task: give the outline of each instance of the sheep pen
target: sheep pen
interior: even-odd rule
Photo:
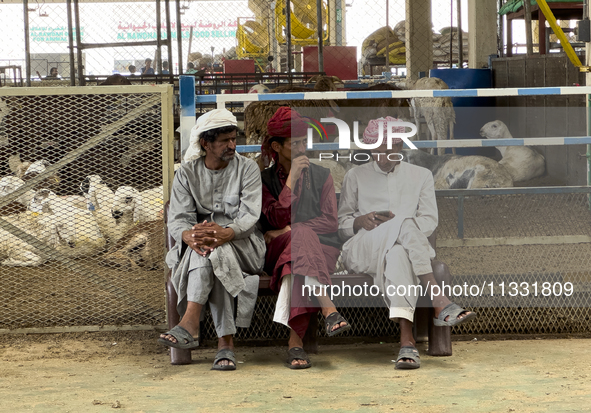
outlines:
[[[157,85],[126,87],[79,88],[73,91],[62,89],[35,90],[23,89],[20,95],[0,96],[0,128],[5,141],[0,142],[0,214],[3,250],[0,271],[2,279],[3,315],[0,329],[113,325],[158,325],[163,323],[162,275],[164,243],[162,215],[164,171],[163,151],[174,137],[165,126],[174,124],[166,99],[172,99],[172,90]],[[150,243],[133,245],[133,257],[138,261],[155,260],[160,264],[121,269],[101,265],[113,247],[134,226],[115,228],[109,227],[114,220],[111,211],[116,189],[127,186],[143,194],[142,202],[157,209],[148,230]]]

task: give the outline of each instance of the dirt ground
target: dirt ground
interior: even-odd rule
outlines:
[[[167,350],[156,343],[154,331],[47,335],[0,335],[0,387],[1,411],[12,412],[34,411],[43,412],[109,412],[116,411],[139,412],[204,412],[240,409],[249,412],[271,411],[446,412],[563,412],[591,410],[591,348],[589,339],[569,338],[495,341],[484,339],[454,342],[452,357],[435,358],[427,356],[425,344],[418,347],[422,355],[422,368],[412,371],[396,371],[392,362],[399,346],[385,343],[320,346],[320,354],[311,356],[314,365],[310,370],[293,371],[283,367],[285,349],[281,347],[242,347],[237,350],[238,370],[233,372],[212,372],[210,368],[215,350],[207,347],[193,352],[193,365],[170,366]]]

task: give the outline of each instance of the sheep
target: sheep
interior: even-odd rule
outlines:
[[[124,237],[111,247],[99,263],[101,265],[125,271],[141,268],[149,270],[156,269],[162,269],[164,261],[164,248],[162,239],[164,232],[164,220],[158,220],[141,223],[132,227]]]
[[[19,154],[9,156],[9,166],[14,175],[26,181],[31,179],[44,172],[50,164],[47,160],[40,160],[33,162],[21,162]],[[47,177],[33,189],[47,188],[51,189],[55,189],[61,180],[57,174],[54,174]]]
[[[432,172],[435,183],[435,189],[465,189],[488,188],[502,188],[513,187],[513,181],[508,171],[501,165],[497,162],[489,158],[481,156],[437,155],[432,155],[420,150],[403,150],[404,161],[427,168]]]
[[[112,205],[112,215],[116,222],[120,220],[127,222],[139,223],[157,220],[162,220],[163,216],[163,190],[162,186],[141,192],[130,186],[123,186],[118,188],[114,195],[114,199]]]
[[[39,253],[36,248],[20,238],[3,229],[0,229],[0,258],[5,258],[0,264],[8,266],[39,266],[46,262],[47,258]],[[27,211],[27,212],[0,217],[3,220],[17,227],[28,234],[36,238],[41,242],[55,248],[63,241],[58,234],[57,227],[53,220]]]
[[[57,250],[66,256],[71,257],[76,257],[91,256],[103,251],[106,244],[106,240],[102,235],[98,225],[94,217],[90,211],[75,207],[71,202],[64,198],[59,197],[54,193],[47,189],[41,189],[36,192],[29,206],[30,211],[44,214],[54,220],[58,228],[59,237],[67,242],[67,246],[58,246]]]
[[[444,140],[448,138],[447,131],[449,127],[449,139],[453,141],[454,137],[455,113],[450,97],[440,97],[436,98],[414,98],[410,101],[414,111],[415,122],[418,127],[421,114],[425,118],[430,134],[432,140]],[[422,78],[417,80],[411,89],[418,90],[449,89],[448,85],[442,79],[434,78]],[[444,154],[444,148],[437,148],[438,155]],[[455,147],[451,150],[455,154]]]
[[[499,163],[505,167],[512,177],[514,182],[526,181],[540,176],[545,173],[545,157],[531,148],[522,146],[500,146],[496,148],[500,151],[502,158]],[[484,125],[480,131],[480,135],[488,139],[512,139],[513,137],[510,133],[506,125],[500,120],[495,120]]]
[[[117,220],[113,217],[111,209],[115,198],[114,192],[104,183],[99,175],[89,175],[80,185],[80,190],[84,193],[87,198],[88,208],[94,215],[101,233],[109,244],[113,245],[126,234],[133,225],[133,219],[121,219]]]
[[[34,195],[34,190],[29,190],[11,202],[0,209],[0,215],[6,215],[25,212],[30,202]],[[15,176],[9,175],[0,179],[0,200],[4,197],[15,191],[25,184],[25,181]]]

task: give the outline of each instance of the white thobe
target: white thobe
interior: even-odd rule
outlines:
[[[343,182],[339,203],[339,234],[343,240],[347,240],[343,247],[342,254],[343,261],[347,269],[352,272],[369,274],[373,276],[375,284],[379,287],[390,310],[390,318],[395,319],[402,317],[412,321],[417,298],[409,287],[418,285],[417,276],[432,272],[430,260],[436,256],[426,237],[432,234],[438,223],[437,207],[432,174],[428,169],[402,162],[388,173],[381,170],[374,161],[354,168],[347,172]],[[354,219],[374,211],[388,210],[395,214],[394,218],[368,232],[362,228],[355,234],[353,228]]]

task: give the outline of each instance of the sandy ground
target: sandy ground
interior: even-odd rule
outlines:
[[[233,372],[209,371],[215,350],[207,347],[193,352],[193,365],[170,366],[166,349],[156,344],[154,332],[128,333],[130,332],[47,335],[7,335],[0,337],[0,411],[13,412],[29,411],[48,412],[108,412],[117,411],[140,412],[208,412],[236,409],[253,412],[270,411],[448,412],[562,412],[591,411],[591,348],[589,339],[539,339],[504,341],[483,340],[455,342],[452,357],[436,358],[427,356],[425,345],[418,345],[422,355],[422,368],[412,371],[397,371],[391,361],[398,348],[395,344],[358,344],[321,346],[319,355],[312,355],[313,369],[293,372],[283,366],[285,348],[281,347],[242,347],[237,350],[238,370]]]

